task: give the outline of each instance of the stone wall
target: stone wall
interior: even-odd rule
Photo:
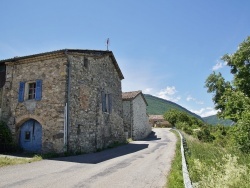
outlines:
[[[132,116],[132,112],[131,114],[132,110],[131,101],[123,101],[123,117],[124,131],[127,132],[128,136],[128,138],[132,138],[131,129],[132,131],[132,119],[133,121]]]
[[[7,63],[6,72],[6,82],[4,86],[3,91],[2,116],[1,118],[6,121],[12,132],[17,142],[18,142],[19,130],[20,126],[26,121],[31,118],[37,120],[42,126],[42,152],[63,152],[64,120],[65,90],[66,86],[67,64],[67,59],[64,57],[51,57],[47,58],[41,58],[39,59],[35,58],[21,59],[14,63],[13,62]],[[33,82],[38,79],[42,79],[42,101],[30,100],[25,99],[24,102],[18,102],[19,84],[21,82]],[[27,90],[24,95],[27,96]]]
[[[133,139],[136,140],[142,139],[146,137],[150,133],[152,128],[151,127],[149,123],[149,119],[147,114],[146,111],[146,106],[145,102],[142,97],[142,95],[138,95],[132,102],[133,102]]]
[[[113,143],[114,142],[125,142],[122,112],[121,81],[109,55],[103,55],[83,53],[69,53],[68,58],[70,65],[70,93],[69,110],[70,114],[69,137],[69,149],[73,151],[89,152],[104,148]],[[112,95],[112,112],[110,113],[102,111],[102,92]]]

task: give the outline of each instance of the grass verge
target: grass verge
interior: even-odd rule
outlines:
[[[208,187],[219,188],[223,187],[238,188],[246,188],[250,187],[250,176],[249,178],[250,170],[250,155],[240,153],[239,151],[235,151],[218,146],[211,143],[204,143],[186,134],[183,134],[187,142],[188,149],[188,153],[186,155],[190,177],[194,187]]]
[[[15,165],[20,164],[29,163],[42,160],[42,157],[37,155],[32,156],[34,157],[28,158],[21,158],[17,157],[19,158],[13,157],[14,158],[6,157],[0,157],[0,167],[6,166],[9,165]]]
[[[171,169],[169,175],[168,174],[166,186],[168,188],[183,188],[184,186],[182,172],[182,159],[180,147],[181,147],[181,141],[179,135],[176,131],[172,130],[171,130],[177,137],[177,141],[176,145],[175,156],[172,162]]]

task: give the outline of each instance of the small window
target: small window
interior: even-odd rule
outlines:
[[[37,80],[34,82],[20,82],[19,84],[18,101],[19,102],[25,102],[23,101],[28,100],[35,99],[36,101],[40,101],[42,98],[42,80]]]
[[[28,99],[30,100],[31,99],[35,99],[36,87],[36,83],[29,83],[28,86]]]
[[[88,68],[88,60],[85,56],[84,58],[84,67],[87,68]]]
[[[112,113],[112,95],[110,94],[105,94],[103,91],[102,93],[102,110],[103,112]]]
[[[30,131],[25,131],[25,140],[28,141],[30,140],[31,136]]]

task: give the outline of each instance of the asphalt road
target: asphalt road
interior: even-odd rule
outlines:
[[[166,128],[162,129],[153,129],[153,133],[146,139],[142,141],[136,141],[126,145],[96,153],[60,158],[58,158],[25,164],[5,167],[0,168],[0,187],[8,188],[17,187],[31,188],[41,187],[45,188],[56,187],[60,188],[69,187],[83,187],[106,188],[144,188],[148,187],[153,188],[164,187],[166,180],[166,176],[171,168],[171,160],[173,159],[175,151],[176,139],[175,135]]]

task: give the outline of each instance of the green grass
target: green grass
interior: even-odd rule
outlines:
[[[6,166],[9,165],[15,165],[20,164],[29,163],[42,160],[42,157],[37,155],[34,156],[30,158],[14,158],[4,157],[0,157],[0,167]]]
[[[172,132],[176,135],[178,140],[177,141],[175,153],[175,158],[173,159],[170,172],[167,178],[167,180],[166,187],[171,188],[183,188],[184,186],[183,182],[182,167],[182,160],[181,151],[180,149],[181,143],[179,135],[176,131],[172,131],[171,129],[171,133]]]
[[[191,136],[184,134],[188,147],[188,153],[187,158],[188,168],[190,176],[192,183],[196,185],[196,187],[209,187],[218,188],[222,187],[239,188],[245,188],[250,187],[250,176],[249,178],[250,170],[250,155],[243,154],[238,151],[226,149],[215,145],[211,143],[203,143],[196,139]]]

